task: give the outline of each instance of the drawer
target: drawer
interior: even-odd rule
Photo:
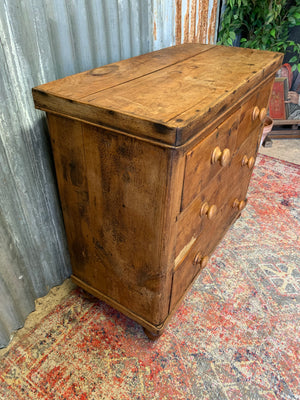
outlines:
[[[176,256],[173,277],[170,310],[172,310],[182,298],[197,275],[207,264],[209,257],[224,235],[226,231],[238,216],[246,203],[245,199],[259,144],[259,136],[254,129],[231,161],[230,168],[221,172],[207,189],[201,193],[185,211],[179,215],[177,229],[178,234],[176,246]],[[215,212],[211,211],[212,204],[216,206]],[[206,212],[201,217],[201,210]],[[208,203],[208,208],[202,205]]]
[[[186,156],[183,191],[182,196],[181,210],[185,209],[191,202],[211,181],[219,172],[228,167],[229,164],[236,147],[236,138],[239,121],[240,109],[226,120],[211,134],[194,147]]]
[[[273,78],[267,81],[263,86],[242,105],[241,109],[240,122],[237,134],[237,149],[245,141],[251,131],[261,128],[267,111],[269,99],[271,93],[271,89],[273,84]]]
[[[212,224],[207,225],[205,232],[199,236],[180,264],[175,267],[173,277],[170,310],[172,310],[180,300],[185,293],[196,276],[207,264],[209,260],[209,256],[222,238],[229,227],[239,214],[239,210],[237,208],[233,208],[230,204],[226,204],[219,212],[219,216],[218,223],[213,226]]]
[[[237,199],[240,203],[236,205],[242,210],[246,194],[259,144],[259,137],[256,130],[254,130],[240,148],[231,161],[230,166],[219,173],[211,182],[182,213],[179,214],[177,220],[177,237],[175,251],[175,265],[178,265],[193,245],[200,233],[207,236],[210,230],[218,229],[218,226],[223,217],[222,211],[226,205],[232,206]],[[214,236],[209,240],[214,240]]]

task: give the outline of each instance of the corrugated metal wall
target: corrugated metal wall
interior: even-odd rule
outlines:
[[[176,0],[176,20],[175,18],[176,25],[175,29],[176,35],[176,44],[193,42],[200,43],[210,43],[212,44],[216,42],[217,26],[219,14],[219,0]]]
[[[70,273],[70,267],[57,193],[56,184],[44,114],[34,109],[31,94],[31,88],[42,83],[81,71],[182,42],[193,41],[214,43],[218,11],[218,0],[151,0],[1,0],[0,5],[0,63],[1,67],[0,82],[0,164],[1,168],[0,189],[0,348],[8,343],[12,332],[22,326],[26,317],[34,308],[34,300],[46,294],[50,288],[62,282]]]
[[[221,0],[153,0],[153,18],[150,24],[150,31],[152,26],[153,42],[151,49],[155,50],[172,45],[183,43],[189,43],[193,42],[206,44],[208,43],[212,44],[216,43],[217,37],[217,32],[220,8]],[[150,35],[151,38],[151,30]]]

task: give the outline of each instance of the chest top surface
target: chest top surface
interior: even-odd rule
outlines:
[[[173,146],[180,146],[196,133],[191,127],[204,127],[252,90],[276,71],[281,65],[282,55],[278,53],[248,49],[198,44],[184,44],[164,49],[94,69],[41,85],[32,90],[36,108],[78,119],[95,124],[129,132],[137,136],[146,137]]]

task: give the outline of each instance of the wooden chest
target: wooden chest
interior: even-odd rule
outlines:
[[[199,273],[206,265],[214,249],[246,204],[246,194],[260,140],[261,131],[276,70],[281,66],[282,54],[246,49],[194,44],[186,44],[172,47],[81,73],[34,88],[33,93],[36,108],[46,110],[73,273],[72,277],[77,284],[141,324],[150,336],[161,334],[172,314]]]

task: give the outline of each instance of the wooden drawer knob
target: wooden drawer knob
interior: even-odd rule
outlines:
[[[252,113],[252,119],[253,121],[257,119],[260,113],[260,111],[258,107],[259,106],[255,106]]]
[[[210,206],[209,205],[207,202],[204,202],[201,208],[200,212],[200,216],[207,215],[207,218],[210,220],[214,218],[217,212],[217,208],[214,204]]]
[[[245,154],[242,160],[242,166],[248,166],[249,170],[250,168],[251,170],[254,165],[255,161],[254,157],[250,157],[248,160],[248,158]]]
[[[209,258],[208,256],[202,256],[201,252],[197,253],[194,260],[194,264],[196,265],[200,265],[201,268],[203,268],[208,264]]]
[[[259,113],[259,118],[261,122],[264,122],[265,118],[266,118],[267,112],[266,108],[262,108]]]
[[[246,204],[246,201],[244,200],[239,201],[238,199],[235,199],[233,203],[233,208],[236,208],[237,207],[239,211],[242,211],[244,208]]]
[[[221,165],[222,166],[226,166],[229,164],[230,160],[230,150],[227,148],[225,148],[222,152],[219,146],[217,146],[214,150],[212,154],[212,164],[214,164],[218,162],[219,161]]]

